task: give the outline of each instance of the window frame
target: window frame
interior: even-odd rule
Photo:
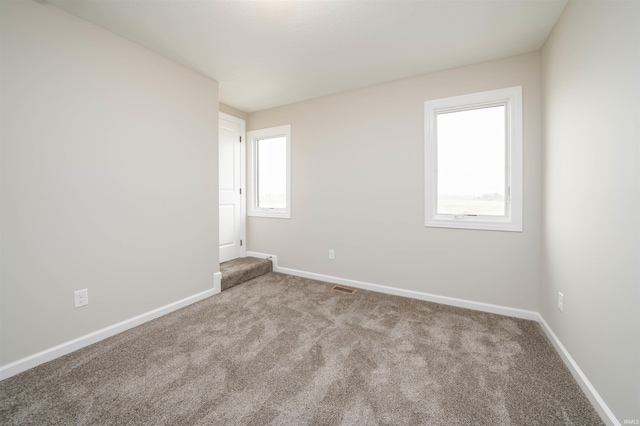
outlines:
[[[507,88],[427,101],[425,103],[425,227],[433,227],[484,230],[523,232],[523,166],[522,85]],[[505,104],[506,147],[505,176],[507,196],[506,196],[505,216],[437,214],[438,163],[437,114],[477,109]]]
[[[247,151],[249,163],[247,169],[247,215],[254,217],[282,218],[291,219],[291,170],[290,161],[291,157],[290,153],[291,149],[291,125],[283,125],[274,127],[249,131],[247,134]],[[286,141],[286,206],[284,209],[270,208],[262,208],[258,207],[257,192],[257,175],[256,170],[258,158],[257,157],[257,142],[261,139],[275,138],[273,137],[285,137]]]

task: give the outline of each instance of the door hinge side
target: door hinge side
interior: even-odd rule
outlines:
[[[239,189],[239,194],[242,195],[242,188]]]
[[[239,136],[239,141],[241,144],[242,140],[242,136]]]
[[[240,246],[244,245],[243,244],[243,240],[240,240]]]

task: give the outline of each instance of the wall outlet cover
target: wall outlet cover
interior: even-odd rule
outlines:
[[[564,304],[564,297],[563,293],[559,292],[558,293],[558,309],[562,312],[563,312]]]
[[[76,308],[88,305],[88,289],[82,289],[84,290],[75,291],[74,294],[74,307]]]

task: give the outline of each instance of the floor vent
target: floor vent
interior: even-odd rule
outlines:
[[[353,289],[348,288],[339,286],[334,286],[332,289],[332,290],[346,293],[351,294],[355,292],[355,290]]]

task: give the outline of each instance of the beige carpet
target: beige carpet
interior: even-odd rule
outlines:
[[[332,291],[329,284],[271,272],[206,300],[6,380],[0,383],[0,419],[2,424],[239,425],[367,424],[416,425],[596,425],[601,421],[541,331],[538,323],[358,290],[353,294]]]
[[[220,266],[220,271],[222,276],[221,285],[221,290],[224,291],[230,288],[272,271],[273,269],[272,261],[269,259],[262,259],[251,257],[244,257],[221,263]]]

